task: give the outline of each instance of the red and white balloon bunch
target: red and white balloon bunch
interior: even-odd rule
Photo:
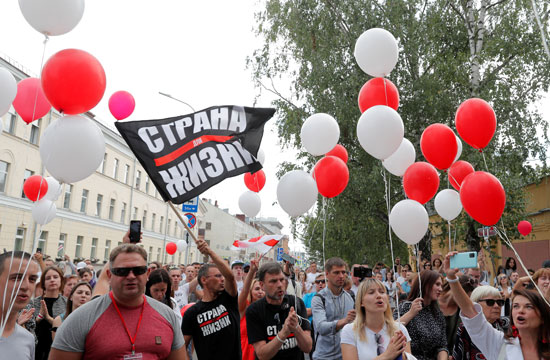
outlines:
[[[26,197],[35,203],[32,210],[32,216],[36,223],[44,225],[52,221],[56,215],[56,207],[55,202],[61,193],[61,186],[57,180],[52,177],[48,177],[44,178],[39,175],[33,175],[26,179],[24,183],[23,190]]]
[[[249,190],[241,194],[238,202],[240,210],[248,217],[253,218],[260,212],[261,206],[261,199],[258,193],[264,188],[266,181],[266,176],[263,170],[259,170],[254,173],[246,173],[244,176],[244,181],[245,185]],[[262,148],[257,153],[257,159],[263,166],[265,159],[265,154]]]

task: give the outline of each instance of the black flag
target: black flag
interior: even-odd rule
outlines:
[[[235,106],[215,106],[191,114],[164,119],[138,121],[116,122],[115,125],[157,188],[164,200],[179,204],[189,200],[228,177],[234,176],[247,172],[255,172],[263,168],[256,158],[263,134],[264,124],[276,113],[274,108],[254,108]]]

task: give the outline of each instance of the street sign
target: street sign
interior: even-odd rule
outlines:
[[[198,196],[182,204],[182,211],[185,212],[189,212],[196,213],[198,210],[199,197]]]
[[[477,229],[478,235],[478,237],[485,237],[494,236],[497,234],[495,229],[492,225],[491,227],[484,227]]]
[[[186,213],[185,215],[187,218],[188,220],[187,225],[191,230],[196,224],[196,219],[195,215],[194,215],[190,213]]]
[[[277,261],[282,261],[283,259],[283,255],[284,249],[281,247],[280,246],[277,250]]]

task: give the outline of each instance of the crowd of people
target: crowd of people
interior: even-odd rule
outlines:
[[[237,259],[230,263],[214,252],[204,240],[198,240],[197,247],[209,262],[176,266],[147,261],[147,254],[141,246],[130,243],[127,234],[120,245],[111,252],[108,263],[98,272],[87,262],[73,264],[69,259],[57,264],[41,255],[17,251],[0,254],[0,292],[3,333],[0,339],[1,358],[13,359],[306,359],[320,360],[331,359],[357,360],[362,359],[465,359],[550,359],[550,260],[530,276],[520,277],[514,258],[508,258],[492,277],[481,253],[476,268],[450,269],[450,260],[454,253],[405,264],[397,257],[393,266],[358,264],[350,265],[338,257],[328,259],[321,270],[314,261],[304,270],[286,261],[282,264],[257,258],[246,263]]]

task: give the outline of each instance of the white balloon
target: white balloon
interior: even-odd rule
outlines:
[[[450,189],[444,189],[437,194],[434,201],[435,210],[442,218],[448,221],[452,221],[460,214],[462,210],[462,206],[459,193],[457,191]]]
[[[455,158],[454,161],[455,163],[460,157],[463,149],[463,145],[461,141],[458,136],[455,135],[457,143],[457,153]]]
[[[176,244],[177,246],[177,250],[180,252],[184,252],[187,246],[187,244],[185,240],[178,240]]]
[[[47,170],[54,178],[63,183],[72,183],[85,179],[96,170],[103,160],[105,151],[105,140],[101,130],[93,121],[80,115],[72,115],[60,118],[48,126],[45,130],[41,140],[40,149],[40,153],[42,161]]]
[[[259,150],[257,154],[257,159],[261,164],[263,167],[265,160],[265,153],[263,149],[259,149]]]
[[[396,235],[403,241],[409,245],[413,245],[419,242],[427,232],[429,223],[429,218],[426,209],[418,201],[407,199],[399,202],[392,208],[389,219],[391,227]]]
[[[374,77],[383,77],[389,75],[397,63],[399,50],[397,42],[395,38],[391,33],[384,29],[378,28],[371,28],[362,34],[356,41],[354,52],[354,56],[360,68],[366,73]]]
[[[53,36],[65,34],[72,30],[80,21],[83,15],[85,4],[84,0],[19,0],[20,9],[26,21],[36,30],[44,35]]]
[[[403,122],[399,114],[392,108],[382,105],[377,105],[366,110],[361,116],[357,125],[357,135],[360,143],[364,150],[372,156],[378,159],[383,160],[391,156],[400,146],[403,140],[404,132],[404,127]]]
[[[44,199],[38,201],[35,205],[32,210],[32,216],[36,223],[43,225],[47,224],[53,220],[56,215],[56,207],[55,203],[50,200]]]
[[[280,180],[277,186],[277,197],[279,204],[284,211],[291,216],[298,216],[303,214],[309,210],[316,202],[318,193],[317,186],[315,181],[310,174],[302,170],[294,170],[285,174]]]
[[[47,192],[44,197],[44,198],[52,201],[56,201],[60,195],[62,190],[60,185],[58,181],[54,178],[50,176],[45,178],[48,184],[48,188]]]
[[[416,154],[415,148],[411,142],[407,139],[403,138],[402,142],[398,149],[389,157],[383,160],[382,164],[388,171],[394,175],[399,176],[403,176],[407,168],[415,162]]]
[[[306,150],[311,154],[315,156],[323,155],[333,149],[338,142],[340,134],[339,126],[336,120],[330,115],[323,113],[317,113],[306,119],[302,126],[300,135],[302,143]]]
[[[17,84],[15,79],[11,72],[4,68],[0,66],[0,117],[4,115],[10,108],[12,103],[16,96],[17,92]]]
[[[245,191],[239,198],[238,204],[240,209],[246,216],[250,218],[254,218],[259,212],[261,208],[261,199],[259,195],[255,192],[249,191]]]

